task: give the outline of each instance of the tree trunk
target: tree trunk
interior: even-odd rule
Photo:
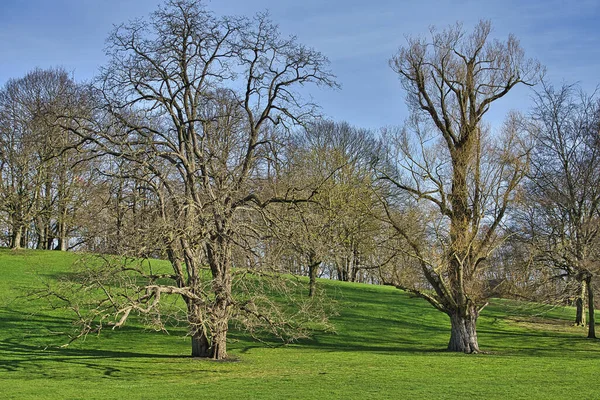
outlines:
[[[348,257],[341,257],[343,258],[338,258],[336,262],[337,276],[338,280],[341,281],[347,282],[349,278],[348,270],[348,266],[349,262]]]
[[[206,326],[203,322],[202,311],[198,305],[194,304],[192,300],[183,297],[187,304],[188,320],[190,327],[192,349],[191,356],[193,357],[206,358],[210,357],[210,341],[206,331]]]
[[[66,226],[64,222],[60,222],[59,224],[58,222],[58,229],[59,233],[58,238],[58,243],[55,249],[56,250],[63,251],[67,251],[68,247],[68,243],[67,232]]]
[[[586,325],[584,305],[584,302],[586,294],[586,283],[581,281],[581,289],[580,296],[577,297],[576,302],[576,317],[575,326],[584,326]]]
[[[44,220],[42,217],[38,216],[35,220],[35,229],[37,236],[37,241],[34,247],[38,250],[45,250],[46,240],[46,233],[44,228],[45,226]]]
[[[203,331],[199,331],[192,335],[192,357],[207,358],[210,356],[210,345],[208,339],[206,335]]]
[[[50,220],[47,220],[44,228],[45,234],[45,241],[46,239],[45,248],[46,250],[50,250],[53,248],[54,238],[54,231],[52,227],[52,224]]]
[[[343,268],[340,268],[339,266],[335,269],[337,269],[337,279],[340,281],[347,281],[347,275]]]
[[[218,234],[206,247],[207,255],[213,278],[212,285],[215,296],[214,301],[210,308],[210,357],[216,360],[224,359],[227,357],[226,348],[226,343],[232,298],[232,278],[231,274],[232,262],[231,243],[225,237],[229,236],[231,232]]]
[[[212,333],[210,351],[210,358],[217,360],[221,360],[227,358],[227,341],[226,343],[228,328],[228,315],[221,315],[220,311],[213,320]],[[223,311],[227,313],[226,309]]]
[[[69,242],[67,234],[68,233],[67,224],[67,220],[68,214],[67,209],[64,204],[60,204],[59,209],[59,219],[57,222],[58,240],[58,244],[55,250],[67,251],[68,247],[68,242]],[[61,190],[61,196],[63,196],[64,190]],[[61,203],[65,201],[64,199],[61,199]]]
[[[210,322],[209,326],[205,328],[206,325],[202,324],[199,309],[194,305],[188,306],[189,319],[192,333],[192,357],[205,358],[211,358],[217,360],[225,359],[227,356],[227,345],[226,341],[228,332],[229,308],[227,301],[217,300],[210,313]]]
[[[356,245],[353,242],[353,248],[351,260],[351,263],[349,263],[350,279],[351,282],[357,282],[357,274],[359,270],[359,253]]]
[[[477,317],[476,312],[466,313],[457,311],[449,314],[451,322],[451,335],[448,347],[448,351],[468,353],[478,353],[479,351],[476,329],[476,323]]]
[[[589,318],[588,338],[596,338],[595,331],[595,326],[594,303],[594,296],[592,284],[592,277],[588,276],[585,281],[586,283],[588,295],[588,308]]]
[[[318,272],[318,268],[320,264],[320,262],[314,261],[315,260],[311,257],[309,261],[309,297],[314,297],[314,296],[316,292],[316,279]]]
[[[316,276],[317,270],[316,266],[310,266],[309,269],[309,297],[314,297],[316,290]]]
[[[30,240],[29,233],[30,233],[28,228],[24,226],[23,228],[22,226],[21,241],[21,248],[28,248],[29,240]]]
[[[576,314],[575,325],[578,326],[585,326],[584,313],[584,308],[583,306],[584,302],[582,297],[577,297],[575,304],[576,304]]]
[[[22,230],[20,226],[16,226],[18,227],[15,227],[12,235],[11,245],[11,249],[19,249],[21,248],[22,240]]]

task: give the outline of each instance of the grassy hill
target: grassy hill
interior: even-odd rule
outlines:
[[[392,288],[327,281],[319,281],[338,302],[339,315],[331,319],[337,329],[335,334],[318,334],[312,339],[288,346],[271,348],[251,340],[240,332],[232,332],[228,351],[238,358],[237,362],[198,361],[188,358],[190,346],[183,330],[171,331],[171,335],[147,331],[132,324],[118,331],[108,331],[62,349],[47,346],[61,340],[52,334],[71,324],[67,313],[47,309],[43,300],[25,300],[22,295],[28,290],[69,270],[78,255],[56,252],[0,250],[0,398],[5,399],[173,399],[180,398],[209,399],[455,399],[562,399],[566,398],[589,399],[600,397],[600,341],[585,339],[584,329],[569,326],[575,311],[567,308],[547,309],[533,305],[496,299],[483,313],[478,324],[480,347],[488,354],[468,355],[444,352],[449,335],[449,319],[421,300]]]

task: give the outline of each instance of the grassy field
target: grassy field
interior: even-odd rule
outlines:
[[[68,315],[45,309],[42,302],[22,299],[24,291],[68,270],[78,256],[56,252],[26,251],[14,252],[0,248],[0,399],[170,399],[183,398],[206,399],[481,399],[600,399],[600,341],[585,339],[584,329],[569,326],[575,311],[565,308],[549,310],[521,303],[497,300],[484,310],[478,325],[480,346],[487,354],[469,355],[444,352],[449,334],[449,320],[426,303],[393,288],[325,281],[319,281],[338,302],[339,315],[333,318],[336,334],[318,334],[312,339],[289,346],[269,348],[237,332],[231,334],[229,352],[239,361],[221,362],[189,359],[190,344],[183,331],[171,331],[171,335],[147,331],[134,325],[75,343],[66,349],[44,348],[58,339],[50,335],[69,324]]]

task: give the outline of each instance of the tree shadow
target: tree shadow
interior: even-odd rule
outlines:
[[[39,376],[50,377],[55,375],[52,369],[44,367],[57,363],[79,367],[83,367],[98,371],[106,377],[111,377],[122,371],[114,361],[128,359],[146,360],[151,359],[170,359],[187,358],[181,355],[168,355],[119,350],[104,350],[81,348],[67,348],[51,347],[44,348],[37,345],[27,344],[13,338],[0,342],[0,353],[4,355],[0,360],[0,371],[9,372],[21,372],[25,370]]]
[[[163,360],[175,360],[194,359],[188,355],[138,351],[127,348],[128,342],[117,342],[117,346],[109,340],[89,346],[79,342],[64,347],[65,341],[52,340],[48,332],[61,329],[71,324],[72,319],[41,314],[23,314],[16,310],[1,310],[0,315],[0,322],[2,337],[0,337],[0,372],[25,372],[33,377],[54,378],[82,368],[93,371],[95,375],[99,375],[109,378],[115,378],[135,374],[143,374],[143,367],[147,362]],[[132,335],[139,335],[140,340],[148,340],[150,337],[144,329],[136,327],[124,327],[119,334],[123,334],[126,341],[134,339]],[[227,372],[210,368],[208,362],[205,367],[194,367],[198,371],[221,373]],[[100,345],[104,348],[93,348]],[[112,339],[117,338],[111,334]]]

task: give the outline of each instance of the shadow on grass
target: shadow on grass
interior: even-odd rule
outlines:
[[[63,376],[72,377],[74,372],[78,374],[83,370],[93,371],[94,376],[114,377],[128,375],[132,373],[143,374],[144,365],[153,360],[174,360],[193,359],[188,355],[168,354],[157,352],[136,351],[137,348],[157,348],[157,341],[144,346],[144,341],[156,336],[136,327],[124,327],[118,334],[110,334],[113,340],[122,334],[123,342],[105,341],[88,345],[76,342],[67,347],[59,347],[65,343],[64,336],[58,335],[62,339],[57,340],[56,332],[70,325],[72,319],[41,314],[26,314],[13,310],[1,310],[0,315],[0,326],[2,327],[0,339],[0,372],[25,372],[32,377],[54,378]],[[200,367],[197,371],[221,372]],[[91,347],[100,345],[105,348],[100,349]],[[107,349],[111,344],[113,348]]]
[[[337,300],[340,314],[331,318],[337,333],[318,332],[310,339],[303,339],[289,346],[298,352],[304,349],[312,351],[337,352],[367,352],[385,354],[450,354],[445,349],[450,334],[448,317],[433,309],[423,300],[411,297],[400,291],[376,292],[363,287],[357,288],[347,287]],[[32,375],[52,378],[57,376],[56,366],[64,366],[66,370],[83,368],[105,377],[121,377],[133,374],[144,374],[144,365],[151,360],[186,359],[193,360],[187,355],[176,355],[144,351],[143,341],[151,339],[149,335],[136,336],[144,331],[139,328],[124,328],[123,339],[119,344],[120,349],[113,348],[109,350],[84,348],[79,345],[65,348],[45,347],[48,341],[41,330],[59,331],[70,324],[70,318],[45,314],[24,314],[16,310],[1,310],[0,315],[1,336],[0,341],[0,371],[13,372],[24,371]],[[494,322],[487,321],[479,326],[478,330],[483,352],[488,351],[493,355],[551,357],[598,357],[600,353],[600,343],[564,333],[558,334],[534,330],[493,327]],[[267,344],[254,341],[249,335],[238,331],[231,331],[229,348],[235,353],[243,354],[269,346],[282,347],[281,343],[272,338],[266,338]],[[199,364],[199,370],[221,373],[207,364]],[[103,342],[105,348],[111,345]]]
[[[40,367],[47,362],[73,364],[95,369],[101,369],[105,370],[104,375],[109,376],[120,370],[114,367],[108,366],[100,362],[102,360],[112,360],[132,358],[139,359],[163,359],[190,358],[184,356],[143,353],[128,351],[87,349],[77,348],[58,348],[54,347],[42,348],[40,346],[25,344],[15,339],[10,339],[0,342],[0,353],[4,354],[0,362],[0,370],[8,372],[22,370],[26,363],[29,370],[32,367]]]
[[[340,314],[331,319],[336,328],[337,333],[317,333],[310,339],[300,340],[293,345],[296,349],[308,349],[314,351],[341,352],[368,352],[386,354],[439,354],[458,355],[445,350],[451,333],[449,319],[446,315],[435,310],[422,299],[410,296],[400,291],[379,292],[375,293],[365,287],[356,288],[346,287],[342,295],[338,297]],[[527,356],[554,358],[597,358],[600,354],[600,341],[587,339],[573,332],[523,328],[514,325],[511,320],[495,312],[480,319],[478,330],[480,345],[483,352],[493,356]],[[261,345],[242,346],[241,352],[246,352]],[[496,324],[497,320],[506,321],[508,325]]]

